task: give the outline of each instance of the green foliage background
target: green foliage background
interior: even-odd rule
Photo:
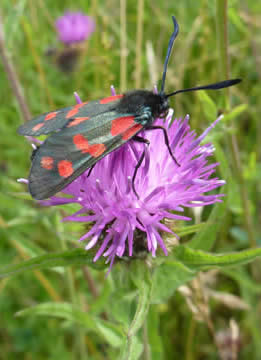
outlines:
[[[2,0],[0,5],[7,49],[20,81],[31,113],[35,115],[74,103],[73,91],[77,91],[83,100],[100,98],[110,94],[110,85],[113,84],[118,92],[138,87],[150,89],[160,78],[167,45],[172,28],[171,15],[175,15],[180,25],[180,33],[174,48],[168,71],[166,87],[169,91],[181,88],[223,80],[227,74],[225,49],[229,49],[230,77],[241,77],[244,83],[231,89],[229,97],[226,91],[204,94],[186,94],[173,98],[172,103],[177,117],[191,116],[191,126],[200,132],[214,120],[220,111],[227,113],[222,124],[215,129],[210,140],[215,143],[217,160],[221,162],[219,176],[226,180],[224,204],[214,208],[210,206],[203,212],[202,221],[212,218],[211,226],[204,228],[199,226],[200,232],[192,238],[193,224],[179,224],[179,232],[184,242],[192,239],[191,246],[195,249],[211,250],[219,253],[259,246],[261,239],[259,228],[260,218],[258,197],[260,172],[260,103],[258,99],[261,92],[260,78],[261,74],[260,43],[261,4],[253,1],[228,0],[228,48],[224,46],[222,27],[222,7],[226,2],[222,0],[211,1],[127,1],[124,13],[124,0],[96,1],[78,0],[76,5],[71,0]],[[63,320],[47,316],[14,316],[18,311],[42,303],[46,303],[41,315],[60,312],[48,302],[73,303],[76,308],[116,324],[118,319],[131,318],[134,313],[135,292],[126,294],[123,284],[128,269],[119,263],[113,271],[113,275],[105,279],[104,273],[92,270],[87,273],[78,268],[69,269],[37,270],[0,281],[0,359],[70,359],[79,358],[100,359],[117,358],[117,329],[104,327],[103,338],[99,336],[90,319],[74,322],[78,315],[64,305]],[[42,208],[26,194],[26,187],[17,183],[16,178],[27,176],[30,165],[31,146],[15,131],[24,119],[0,61],[0,92],[1,96],[0,117],[0,187],[0,259],[1,265],[12,264],[41,254],[75,248],[79,237],[85,230],[84,225],[59,223],[63,214],[72,211],[69,205],[61,211],[57,208]],[[149,312],[147,325],[143,330],[154,345],[152,359],[218,359],[216,345],[206,323],[196,321],[181,294],[177,292],[166,295],[166,301],[155,302]],[[236,295],[249,306],[248,310],[232,309],[213,299],[209,304],[215,333],[227,327],[229,319],[234,318],[239,326],[241,339],[240,359],[261,359],[260,326],[260,267],[258,262],[236,270],[220,269],[212,289]],[[77,70],[71,74],[62,73],[44,54],[49,45],[58,46],[53,21],[67,9],[84,11],[96,18],[97,29],[88,42],[88,48]],[[152,45],[153,56],[148,57],[148,49]],[[152,59],[155,64],[155,70],[147,64]],[[126,49],[123,39],[126,26]],[[94,291],[90,277],[95,283]],[[236,110],[231,113],[229,107]]]

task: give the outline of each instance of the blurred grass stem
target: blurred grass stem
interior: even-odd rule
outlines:
[[[20,84],[19,80],[14,67],[12,63],[5,44],[5,37],[3,23],[2,19],[2,15],[0,13],[0,56],[2,60],[3,66],[8,78],[10,85],[17,100],[22,114],[25,121],[29,121],[32,117],[28,106],[24,97],[22,88]]]
[[[85,335],[84,330],[76,325],[75,326],[75,350],[73,353],[73,358],[83,360],[87,359],[87,356],[85,340]],[[71,300],[72,304],[78,309],[81,305],[79,299],[77,295],[77,290],[75,284],[75,278],[73,270],[71,268],[67,268],[66,271],[67,281],[69,293]],[[60,240],[62,250],[68,250],[66,242],[64,236],[59,232],[58,231],[58,236]]]
[[[54,101],[53,103],[52,97],[49,91],[48,86],[47,80],[45,75],[44,70],[41,64],[41,59],[37,52],[37,51],[34,46],[32,35],[32,27],[29,23],[22,19],[21,21],[21,25],[23,29],[31,51],[31,54],[35,63],[35,65],[39,74],[40,81],[42,86],[45,91],[48,103],[51,108],[55,108]]]
[[[196,326],[196,320],[194,319],[194,315],[192,315],[189,323],[188,332],[186,343],[186,347],[185,360],[193,360],[195,359],[194,354],[195,356],[194,343]]]
[[[141,88],[141,84],[142,64],[142,53],[143,33],[143,29],[144,9],[144,0],[140,0],[138,1],[137,14],[137,22],[136,43],[136,50],[135,79],[135,87],[137,88]]]
[[[126,0],[120,0],[120,22],[121,20],[120,27],[120,42],[121,46],[120,57],[120,88],[121,92],[126,91],[127,83],[127,50],[128,52],[127,45],[126,24]]]
[[[220,60],[219,59],[221,78],[228,79],[230,78],[229,60],[228,49],[228,0],[216,0],[216,12],[217,32],[218,50],[219,48]],[[245,226],[248,234],[249,243],[251,247],[256,247],[257,245],[254,233],[253,223],[252,222],[248,197],[248,193],[246,187],[240,158],[239,149],[237,139],[233,131],[230,136],[230,142],[229,140],[233,160],[234,168],[239,183],[240,193],[244,215]],[[226,89],[225,104],[226,110],[229,110],[231,105],[230,88]]]

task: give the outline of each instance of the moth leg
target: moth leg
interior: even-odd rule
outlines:
[[[140,167],[145,157],[145,149],[144,149],[135,167],[135,168],[132,179],[132,187],[133,191],[137,198],[138,200],[139,198],[139,196],[136,190],[135,185],[135,179],[137,175],[138,170]],[[150,143],[149,140],[146,139],[142,137],[136,135],[131,139],[137,142],[143,143],[147,145],[151,144]]]
[[[33,148],[30,159],[32,162],[39,148],[39,146],[37,146]]]
[[[90,176],[92,171],[96,164],[95,162],[95,164],[91,166],[88,172],[87,177],[89,177]]]
[[[167,147],[170,155],[174,161],[179,167],[180,165],[173,154],[173,153],[170,147],[167,131],[166,131],[165,127],[158,125],[154,125],[146,127],[147,130],[151,130],[158,129],[162,130],[164,135],[165,144]]]

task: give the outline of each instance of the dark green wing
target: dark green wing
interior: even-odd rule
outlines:
[[[89,117],[83,120],[79,117],[73,119],[66,124],[60,131],[50,135],[34,154],[29,179],[29,189],[32,196],[37,199],[45,199],[55,194],[69,184],[88,168],[89,168],[102,158],[126,142],[141,130],[143,126],[135,121],[135,116],[131,114],[120,114],[116,110],[109,111]]]
[[[50,133],[59,130],[64,126],[70,121],[75,118],[84,117],[90,117],[106,112],[110,109],[116,106],[116,105],[123,96],[124,95],[115,95],[117,96],[112,96],[102,99],[83,103],[46,113],[36,117],[30,121],[20,126],[17,132],[22,135],[37,136]]]

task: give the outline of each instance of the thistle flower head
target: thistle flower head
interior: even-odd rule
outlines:
[[[59,39],[62,42],[66,45],[70,45],[74,43],[77,43],[85,41],[95,29],[95,24],[94,20],[90,17],[80,12],[66,12],[65,14],[57,19],[55,24]]]
[[[139,248],[139,244],[155,257],[158,246],[167,256],[167,250],[162,237],[163,232],[175,234],[163,223],[163,219],[184,220],[191,220],[183,214],[184,208],[209,205],[219,201],[222,195],[205,194],[224,184],[224,181],[212,176],[218,163],[208,163],[208,158],[213,155],[214,148],[211,143],[201,145],[202,141],[220,119],[220,117],[198,137],[190,128],[188,115],[183,119],[175,119],[171,122],[174,110],[170,110],[166,120],[157,119],[154,124],[164,126],[167,130],[171,148],[180,166],[175,163],[171,157],[165,143],[163,134],[160,130],[148,131],[140,135],[145,137],[150,141],[150,145],[146,151],[145,159],[138,171],[135,181],[135,187],[140,199],[134,194],[131,184],[133,173],[138,160],[146,145],[131,140],[99,161],[88,177],[89,169],[64,189],[63,193],[71,196],[70,198],[55,196],[41,203],[45,205],[57,205],[69,203],[78,203],[81,209],[72,215],[67,216],[64,220],[78,222],[91,222],[91,229],[79,239],[82,241],[87,241],[86,250],[97,245],[97,252],[94,258],[96,262],[101,255],[106,256],[111,267],[116,257],[133,256],[134,249]]]

